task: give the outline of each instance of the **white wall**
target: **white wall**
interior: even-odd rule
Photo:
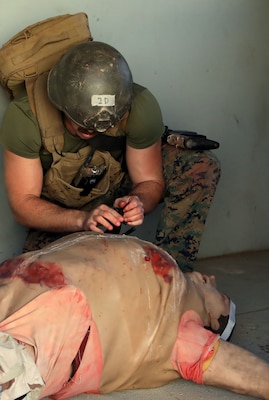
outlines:
[[[172,128],[195,130],[221,143],[221,147],[216,152],[222,163],[222,177],[209,216],[199,255],[203,257],[257,249],[269,248],[268,221],[269,187],[268,169],[269,165],[268,148],[269,82],[268,78],[269,66],[268,42],[269,30],[269,0],[75,0],[58,0],[43,2],[32,0],[1,0],[5,5],[5,12],[0,17],[0,44],[29,24],[54,15],[84,11],[88,14],[91,28],[94,39],[106,42],[118,48],[128,60],[136,81],[148,87],[158,98],[163,112],[164,122]],[[3,185],[3,178],[0,174],[1,215],[0,257],[5,258],[20,251],[25,230],[15,224],[9,211]],[[0,100],[0,120],[7,103],[2,94]]]

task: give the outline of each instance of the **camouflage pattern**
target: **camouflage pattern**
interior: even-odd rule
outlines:
[[[56,240],[57,240],[66,235],[66,234],[62,233],[46,232],[40,231],[33,229],[29,229],[29,231],[26,238],[24,243],[23,250],[24,253],[30,251],[32,251],[40,249]]]
[[[166,191],[164,199],[164,206],[161,213],[156,232],[155,244],[163,248],[174,257],[182,271],[192,271],[194,262],[197,256],[204,227],[211,203],[215,193],[220,176],[220,163],[214,154],[210,151],[197,151],[181,149],[165,144],[163,147],[163,168],[166,185]]]
[[[162,151],[163,155],[163,171],[166,183],[166,192],[163,200],[164,206],[161,212],[157,228],[155,243],[172,255],[177,262],[182,271],[192,271],[194,262],[196,260],[204,227],[211,203],[214,196],[220,175],[220,164],[216,156],[210,151],[198,151],[181,149],[164,143]],[[24,252],[39,249],[68,233],[60,233],[42,232],[34,230],[30,230],[25,242],[24,248]],[[115,198],[129,193],[131,188],[131,183],[127,174],[120,188],[115,191],[111,191],[104,196],[94,200],[81,209],[90,211],[100,204],[104,203],[111,206]]]

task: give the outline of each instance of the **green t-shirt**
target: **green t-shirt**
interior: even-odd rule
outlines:
[[[45,170],[48,169],[52,161],[52,156],[42,147],[41,135],[37,120],[32,113],[29,104],[26,93],[24,93],[18,98],[12,101],[9,105],[5,113],[0,133],[0,142],[4,148],[22,157],[33,159],[40,157]],[[163,133],[164,129],[161,112],[159,105],[155,98],[148,89],[134,83],[134,95],[128,120],[125,128],[126,142],[130,147],[142,149],[150,146],[159,140]],[[73,136],[65,129],[64,145],[63,152],[68,152],[75,153],[80,149],[88,145],[88,142],[78,137]]]

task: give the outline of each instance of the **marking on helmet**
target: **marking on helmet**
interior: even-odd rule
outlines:
[[[92,95],[91,98],[91,105],[94,106],[115,106],[115,95]]]

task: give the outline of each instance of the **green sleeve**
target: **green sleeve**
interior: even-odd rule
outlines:
[[[164,128],[161,111],[158,102],[149,90],[139,85],[134,84],[134,97],[131,108],[126,127],[126,138],[127,144],[131,147],[139,149],[145,148],[150,146],[159,140],[164,132]]]
[[[0,142],[3,147],[4,148],[22,157],[33,159],[38,158],[41,146],[41,137],[39,127],[36,119],[32,113],[26,96],[24,96],[12,101],[8,106],[3,118],[3,122],[0,131]]]

